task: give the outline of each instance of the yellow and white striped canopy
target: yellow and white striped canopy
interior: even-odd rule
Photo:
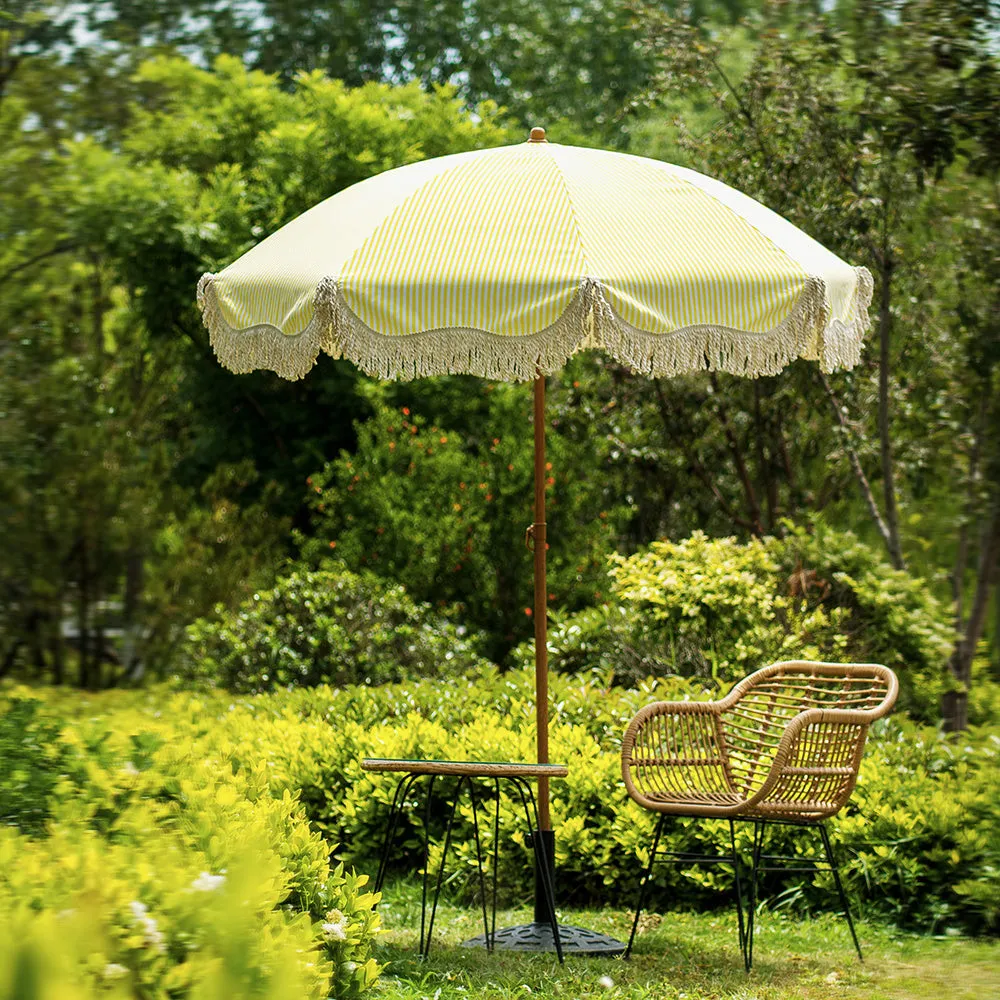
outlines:
[[[458,372],[503,379],[530,379],[557,369],[580,347],[599,347],[633,370],[659,376],[710,368],[751,376],[774,374],[797,357],[817,359],[826,370],[857,364],[873,287],[868,270],[851,267],[772,211],[721,183],[690,170],[648,158],[532,140],[526,143],[435,158],[394,169],[347,188],[301,215],[218,273],[203,276],[198,296],[217,356],[237,373],[265,367],[294,380],[312,368],[320,351],[350,359],[368,374],[399,379]]]

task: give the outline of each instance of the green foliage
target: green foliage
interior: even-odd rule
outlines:
[[[38,717],[38,703],[32,699],[17,699],[9,703],[0,719],[0,760],[4,763],[0,775],[0,824],[17,826],[24,833],[38,834],[43,830],[49,814],[50,797],[64,767],[64,755],[57,740],[59,727],[54,721]]]
[[[880,348],[867,365],[823,381],[782,374],[779,381],[815,403],[798,413],[754,395],[728,423],[725,444],[746,475],[720,477],[698,442],[688,449],[700,462],[699,475],[734,522],[753,529],[761,508],[780,502],[797,517],[804,506],[823,509],[831,520],[882,539],[898,567],[905,561],[931,580],[949,575],[961,640],[955,643],[953,667],[960,688],[969,682],[969,664],[984,622],[971,609],[997,603],[996,592],[970,552],[976,548],[991,563],[1000,537],[997,362],[996,253],[1000,219],[995,192],[1000,153],[992,123],[1000,115],[995,3],[897,4],[888,0],[816,8],[800,4],[765,4],[749,40],[718,31],[700,32],[658,5],[644,4],[640,16],[659,69],[649,94],[671,108],[686,99],[713,110],[714,122],[684,110],[675,133],[683,160],[764,202],[850,262],[867,265],[874,275],[873,330]],[[706,442],[714,454],[725,454],[717,429]],[[687,412],[700,394],[689,391],[677,412]],[[948,715],[960,728],[964,711],[954,704]],[[814,415],[826,417],[829,430],[816,424]]]
[[[623,602],[659,622],[668,650],[671,644],[681,647],[680,670],[694,666],[694,672],[730,681],[773,659],[787,658],[812,636],[821,639],[831,628],[826,616],[810,613],[803,602],[783,596],[779,583],[781,569],[774,548],[781,543],[754,539],[743,545],[733,538],[712,539],[699,532],[680,542],[655,541],[648,549],[628,558],[616,557],[611,570],[615,595]],[[684,651],[692,657],[693,664],[684,664]]]
[[[872,742],[850,810],[838,824],[840,836],[850,854],[850,876],[870,894],[890,886],[877,908],[900,926],[919,926],[937,930],[958,925],[975,932],[1000,932],[1000,894],[997,876],[1000,871],[1000,743],[994,727],[975,727],[960,738],[950,741],[936,732],[898,719]]]
[[[996,930],[995,874],[1000,857],[996,773],[998,742],[993,730],[982,728],[958,743],[902,719],[878,726],[871,735],[857,788],[847,810],[830,825],[854,906],[903,926],[926,931],[951,928],[976,933]],[[297,730],[283,725],[275,768],[292,767],[280,778],[300,785],[309,813],[342,843],[352,845],[351,860],[372,866],[394,782],[361,772],[358,760],[364,755],[458,759],[533,759],[533,676],[526,672],[474,676],[444,688],[427,681],[371,691],[299,691],[278,702],[303,720]],[[570,777],[552,784],[552,807],[556,829],[560,892],[565,902],[619,903],[622,885],[636,885],[656,819],[628,799],[620,782],[620,737],[633,713],[649,701],[706,697],[696,682],[677,678],[649,680],[636,690],[607,689],[597,682],[563,676],[552,678],[551,759],[570,764]],[[680,871],[666,865],[657,873],[654,907],[674,905],[682,897],[688,906],[709,907],[731,902],[731,875],[698,868]],[[531,853],[524,848],[522,823],[511,803],[503,804],[501,823],[516,845],[501,854],[501,896],[521,899],[530,889]],[[836,906],[827,875],[807,880],[796,874],[769,876],[763,891],[773,904],[796,908]],[[711,854],[729,836],[725,824],[680,820],[666,829],[667,848]],[[474,893],[471,810],[464,804],[451,870],[467,874],[457,880]],[[778,827],[768,836],[775,853],[799,852],[816,857],[823,848],[815,831]],[[404,871],[419,868],[423,818],[414,810],[397,839]],[[320,744],[328,721],[336,720],[342,744]],[[749,857],[751,829],[738,827],[738,848]]]
[[[550,635],[550,662],[558,670],[611,672],[618,683],[631,684],[650,674],[680,673],[730,684],[770,661],[795,658],[884,663],[899,673],[903,695],[902,705],[926,719],[933,718],[945,683],[952,636],[944,611],[923,581],[891,568],[875,550],[848,533],[837,532],[817,523],[812,532],[792,527],[784,538],[769,537],[742,543],[733,538],[711,539],[699,532],[678,543],[661,541],[630,557],[613,557],[611,601],[557,621]],[[524,646],[517,656],[524,663],[532,651]]]
[[[844,648],[849,660],[884,663],[901,677],[902,707],[928,721],[934,720],[941,693],[948,685],[946,666],[953,647],[954,636],[946,607],[935,597],[928,583],[915,574],[892,569],[878,550],[860,541],[853,533],[834,530],[817,521],[813,532],[798,527],[785,538],[784,568],[789,571],[789,588],[824,606],[845,608],[848,613],[843,626],[847,639]]]
[[[156,907],[162,899],[164,928],[173,946],[174,909],[198,873],[230,869],[239,844],[260,842],[280,859],[286,901],[321,925],[333,907],[359,921],[370,917],[364,892],[339,869],[328,878],[326,849],[317,832],[339,847],[341,863],[374,872],[395,781],[360,770],[362,756],[530,760],[534,755],[534,697],[532,672],[483,669],[470,675],[378,686],[296,688],[230,702],[228,697],[107,692],[80,704],[52,694],[48,711],[64,719],[60,741],[79,761],[50,795],[49,840],[35,842],[11,833],[27,862],[3,867],[0,883],[49,907],[62,910],[85,876],[66,879],[54,857],[76,857],[96,837],[110,855],[108,891]],[[920,931],[996,932],[998,915],[995,885],[1000,856],[996,731],[985,726],[956,741],[899,716],[873,730],[852,802],[830,826],[855,907]],[[633,691],[607,687],[599,681],[555,674],[552,679],[551,758],[571,765],[569,778],[551,783],[561,898],[565,903],[621,903],[622,886],[636,886],[656,819],[627,799],[620,777],[620,738],[628,721],[641,706],[658,699],[705,698],[708,693],[695,679],[651,678]],[[724,871],[663,867],[656,875],[653,906],[711,907],[731,904],[731,877]],[[519,900],[530,894],[532,857],[513,803],[505,800],[502,811],[501,898]],[[793,910],[837,905],[826,876],[767,875],[765,899]],[[667,847],[708,854],[729,835],[727,825],[679,820],[666,830]],[[456,889],[475,892],[471,810],[466,801],[459,815],[449,862]],[[423,811],[411,810],[397,836],[396,870],[414,873],[421,866]],[[793,849],[814,857],[821,848],[815,831],[776,827],[768,837],[777,854]],[[431,817],[432,864],[441,856],[440,809]],[[364,966],[368,937],[361,944],[332,958]],[[738,826],[738,847],[748,855],[752,831]],[[491,807],[479,812],[489,837]]]
[[[92,65],[59,65],[38,55],[1,71],[0,148],[5,195],[0,200],[0,318],[8,350],[0,380],[0,518],[14,530],[0,574],[0,672],[96,687],[165,673],[184,626],[220,601],[235,602],[269,579],[287,548],[288,517],[301,505],[298,493],[283,488],[353,441],[351,421],[365,415],[356,369],[332,363],[307,384],[292,386],[269,375],[237,379],[217,366],[197,315],[193,289],[202,270],[217,268],[312,204],[375,172],[435,155],[506,140],[492,106],[467,114],[449,91],[373,83],[354,90],[314,72],[288,87],[225,56],[205,70],[178,56],[160,56],[135,67],[115,123],[93,128],[82,96]],[[110,608],[121,608],[125,638],[108,639]],[[43,39],[46,17],[35,26],[14,18],[23,37]],[[71,615],[78,638],[69,649],[63,623]]]
[[[607,0],[571,8],[554,0],[530,4],[501,0],[490,3],[442,0],[430,6],[410,0],[370,0],[360,7],[338,8],[316,0],[290,5],[279,0],[262,0],[254,4],[156,3],[155,16],[148,4],[110,0],[107,18],[91,18],[89,27],[103,39],[130,47],[175,46],[207,63],[222,51],[241,58],[247,66],[279,74],[286,85],[304,73],[321,72],[355,87],[377,80],[416,81],[425,89],[443,85],[459,86],[463,101],[471,105],[487,99],[501,103],[520,118],[552,122],[557,116],[610,130],[615,115],[648,75],[649,62],[636,51],[637,32],[630,8]],[[743,7],[738,0],[722,5],[734,13]]]
[[[206,710],[225,713],[224,707],[181,696],[158,708],[118,695],[103,711],[99,702],[71,707],[57,698],[38,712],[37,730],[46,727],[46,752],[60,761],[58,779],[49,785],[44,829],[36,822],[30,835],[0,828],[0,921],[6,932],[0,951],[0,996],[48,996],[67,984],[87,998],[108,989],[154,998],[294,997],[360,997],[379,973],[370,951],[379,926],[365,877],[329,863],[329,847],[309,825],[292,789],[272,789],[267,759],[245,753],[247,734],[213,724]],[[27,692],[15,690],[4,708],[22,716]],[[62,955],[48,962],[57,942]]]
[[[390,580],[403,582],[415,599],[460,607],[465,620],[491,638],[488,654],[499,660],[516,641],[532,631],[531,555],[524,543],[524,529],[532,520],[534,459],[529,394],[524,387],[461,379],[444,407],[441,424],[416,411],[417,404],[434,412],[433,396],[443,380],[415,393],[417,401],[394,410],[383,404],[377,392],[374,416],[357,427],[358,450],[344,454],[308,479],[314,534],[301,540],[303,555],[314,562],[333,551],[350,566],[368,568]],[[550,601],[572,608],[590,601],[602,583],[602,567],[621,517],[621,504],[606,497],[600,470],[604,463],[601,448],[581,447],[559,428],[548,434],[546,473]]]
[[[502,143],[514,137],[498,122],[496,105],[482,104],[473,116],[464,111],[449,87],[427,92],[415,84],[400,86],[371,82],[352,88],[317,71],[296,74],[292,88],[281,88],[273,75],[246,69],[236,58],[220,55],[209,72],[177,57],[153,58],[140,66],[135,77],[138,98],[123,146],[133,163],[186,168],[179,175],[194,175],[202,180],[205,200],[196,232],[221,266],[266,235],[335,192],[382,171],[430,157]]]
[[[289,519],[275,516],[274,510],[279,507],[281,490],[275,483],[267,484],[258,498],[258,473],[249,461],[219,464],[203,483],[200,491],[178,490],[170,497],[172,510],[164,517],[152,539],[149,560],[154,571],[146,583],[143,619],[144,630],[137,643],[137,656],[154,677],[167,674],[185,637],[184,626],[218,602],[234,603],[273,579],[273,568],[283,554]]]
[[[469,670],[481,662],[464,627],[456,627],[426,606],[415,603],[402,586],[388,583],[372,573],[353,574],[342,565],[327,561],[327,567],[316,571],[300,569],[282,575],[271,589],[255,593],[232,612],[219,605],[216,618],[198,620],[187,629],[187,645],[181,656],[190,675],[205,678],[234,691],[263,691],[277,686],[358,683],[377,684],[420,676],[434,676]]]

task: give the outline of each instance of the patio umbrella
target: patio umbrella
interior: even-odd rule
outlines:
[[[850,266],[774,212],[726,185],[688,169],[642,157],[546,142],[544,129],[534,128],[527,143],[442,156],[389,170],[343,190],[295,219],[217,274],[203,275],[197,294],[216,355],[234,373],[267,368],[288,379],[302,378],[322,352],[348,359],[369,375],[393,380],[460,372],[500,380],[534,380],[535,512],[532,531],[535,565],[534,603],[538,761],[548,763],[544,379],[581,348],[599,348],[633,371],[657,377],[710,369],[751,377],[773,375],[797,358],[815,359],[825,371],[858,363],[873,283],[868,270]],[[550,832],[548,785],[539,782],[540,827]]]

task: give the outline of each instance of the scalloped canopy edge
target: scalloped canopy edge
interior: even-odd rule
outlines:
[[[268,323],[237,330],[226,321],[216,297],[212,273],[205,273],[198,284],[198,300],[215,354],[223,365],[237,374],[265,368],[289,380],[301,379],[315,364],[321,351],[335,358],[347,358],[368,375],[397,380],[456,373],[471,374],[495,380],[524,381],[558,370],[578,350],[597,347],[634,372],[656,377],[667,377],[704,370],[721,371],[752,378],[775,375],[797,358],[817,360],[824,372],[857,366],[869,321],[868,311],[873,291],[873,279],[866,268],[858,267],[848,323],[832,317],[824,280],[810,275],[792,311],[776,327],[764,332],[751,332],[714,325],[693,325],[664,334],[648,333],[629,324],[612,310],[599,278],[585,277],[566,311],[548,327],[527,336],[504,336],[473,328],[451,327],[424,331],[405,336],[384,336],[367,325],[347,306],[339,281],[329,276],[320,281],[314,294],[314,315],[303,332],[289,336]]]

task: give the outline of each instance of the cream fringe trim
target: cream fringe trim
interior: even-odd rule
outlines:
[[[371,329],[346,305],[338,279],[326,277],[318,285],[314,299],[314,317],[298,335],[287,335],[268,323],[238,330],[227,324],[218,303],[211,273],[203,275],[198,287],[198,300],[214,351],[223,365],[238,374],[265,368],[293,381],[302,377],[314,366],[321,350],[334,357],[346,357],[367,374],[386,379],[407,379],[452,373],[466,373],[497,380],[526,381],[556,371],[578,350],[588,347],[603,348],[612,358],[639,373],[655,376],[672,376],[701,370],[722,371],[749,377],[775,375],[797,358],[817,359],[824,372],[856,366],[859,360],[874,285],[867,268],[856,268],[857,281],[850,312],[856,318],[847,324],[830,317],[824,281],[810,276],[794,309],[778,326],[762,334],[713,325],[690,326],[667,334],[653,334],[635,328],[613,313],[599,279],[585,278],[565,313],[548,327],[532,335],[516,337],[503,336],[472,328],[447,328],[390,338]]]

